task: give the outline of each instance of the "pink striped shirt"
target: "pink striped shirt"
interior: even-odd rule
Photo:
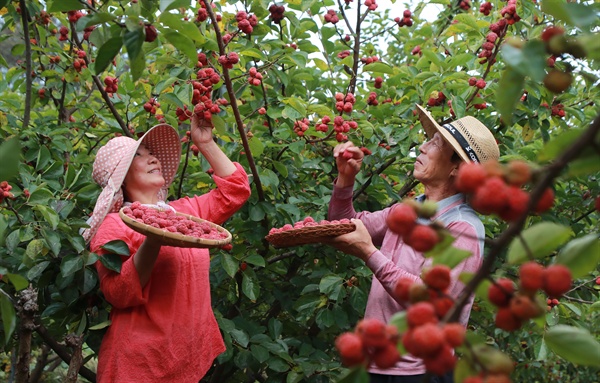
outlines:
[[[396,312],[405,310],[406,306],[397,302],[389,293],[393,291],[396,281],[401,277],[409,277],[421,283],[420,275],[423,268],[431,265],[433,259],[427,258],[404,243],[401,237],[387,229],[386,220],[391,208],[387,208],[376,212],[356,212],[353,206],[352,199],[353,187],[341,188],[334,186],[329,206],[329,219],[354,218],[360,219],[364,223],[372,238],[374,245],[380,249],[371,255],[366,264],[374,274],[365,312],[365,318],[375,318],[387,323]],[[446,227],[456,239],[452,246],[471,252],[470,256],[452,269],[452,283],[449,289],[449,294],[456,298],[465,286],[457,280],[461,272],[476,272],[481,265],[482,259],[485,233],[483,225],[474,210],[466,203],[462,194],[458,194],[437,202],[438,212],[434,218],[444,223]],[[369,368],[369,372],[390,375],[416,375],[426,373],[421,359],[406,354],[393,368],[383,370],[373,365]],[[467,325],[474,297],[472,295],[461,313],[459,320],[463,325]]]

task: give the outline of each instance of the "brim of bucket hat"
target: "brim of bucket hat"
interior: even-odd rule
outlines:
[[[420,105],[416,104],[418,111],[418,115],[424,130],[426,134],[429,139],[433,138],[436,132],[439,132],[444,139],[452,146],[454,150],[460,157],[463,161],[467,162],[471,162],[471,160],[464,151],[463,149],[456,139],[445,129],[440,126],[433,118],[429,112]]]
[[[131,146],[127,147],[125,153],[122,153],[122,159],[112,173],[106,185],[103,189],[98,198],[91,219],[90,228],[84,232],[84,238],[88,241],[94,236],[97,229],[108,213],[117,212],[120,207],[118,202],[123,199],[117,198],[124,180],[139,147],[142,144],[154,154],[161,164],[161,171],[165,180],[165,184],[158,193],[159,200],[165,200],[167,195],[168,188],[176,176],[180,161],[181,155],[181,145],[178,133],[173,127],[167,124],[160,124],[150,128],[138,141],[132,140]]]

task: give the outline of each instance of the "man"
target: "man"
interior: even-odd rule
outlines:
[[[464,117],[441,127],[421,106],[417,105],[420,120],[429,140],[421,145],[414,165],[413,176],[423,184],[425,191],[417,200],[422,201],[426,200],[436,202],[438,210],[433,219],[441,221],[455,238],[454,247],[469,251],[471,255],[452,270],[452,282],[448,291],[450,295],[456,298],[465,286],[456,279],[461,272],[474,272],[480,267],[484,249],[484,228],[476,213],[467,203],[464,195],[458,192],[454,184],[460,164],[464,161],[482,162],[499,159],[499,149],[490,130],[473,117]],[[329,219],[351,218],[356,225],[356,231],[335,238],[330,244],[338,249],[363,260],[372,271],[374,275],[364,318],[375,318],[385,323],[397,312],[406,309],[406,305],[395,300],[392,295],[397,279],[407,277],[419,282],[422,270],[431,264],[431,260],[405,243],[402,237],[387,228],[386,219],[392,208],[374,212],[355,212],[352,201],[353,186],[364,156],[361,150],[349,142],[335,146],[334,151],[338,172],[329,206]],[[394,367],[383,370],[372,365],[369,369],[371,383],[421,383],[426,371],[421,359],[406,354]],[[466,327],[473,301],[472,296],[460,315],[459,321]],[[433,377],[432,383],[452,382],[452,376]]]

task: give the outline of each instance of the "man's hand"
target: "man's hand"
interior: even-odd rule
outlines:
[[[369,233],[361,220],[357,219],[352,219],[351,222],[355,224],[357,228],[353,232],[337,236],[323,242],[323,243],[331,246],[350,255],[354,256],[361,259],[366,262],[370,256],[374,252],[378,249],[373,245],[371,237]]]
[[[338,173],[338,177],[337,186],[344,187],[353,185],[356,176],[360,170],[364,156],[363,152],[351,142],[344,142],[346,143],[339,144],[334,148],[333,155],[336,160],[336,162]]]

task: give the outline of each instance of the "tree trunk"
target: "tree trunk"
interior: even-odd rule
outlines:
[[[29,383],[30,373],[29,368],[31,356],[31,344],[32,334],[35,329],[34,317],[38,310],[37,299],[37,291],[30,286],[30,287],[20,292],[16,306],[20,320],[19,333],[19,343],[17,365],[15,379],[15,383]]]
[[[73,351],[69,365],[67,376],[65,382],[68,383],[77,383],[78,373],[83,364],[82,348],[82,344],[83,336],[81,335],[70,334],[65,337],[65,339],[67,346],[71,347]]]

